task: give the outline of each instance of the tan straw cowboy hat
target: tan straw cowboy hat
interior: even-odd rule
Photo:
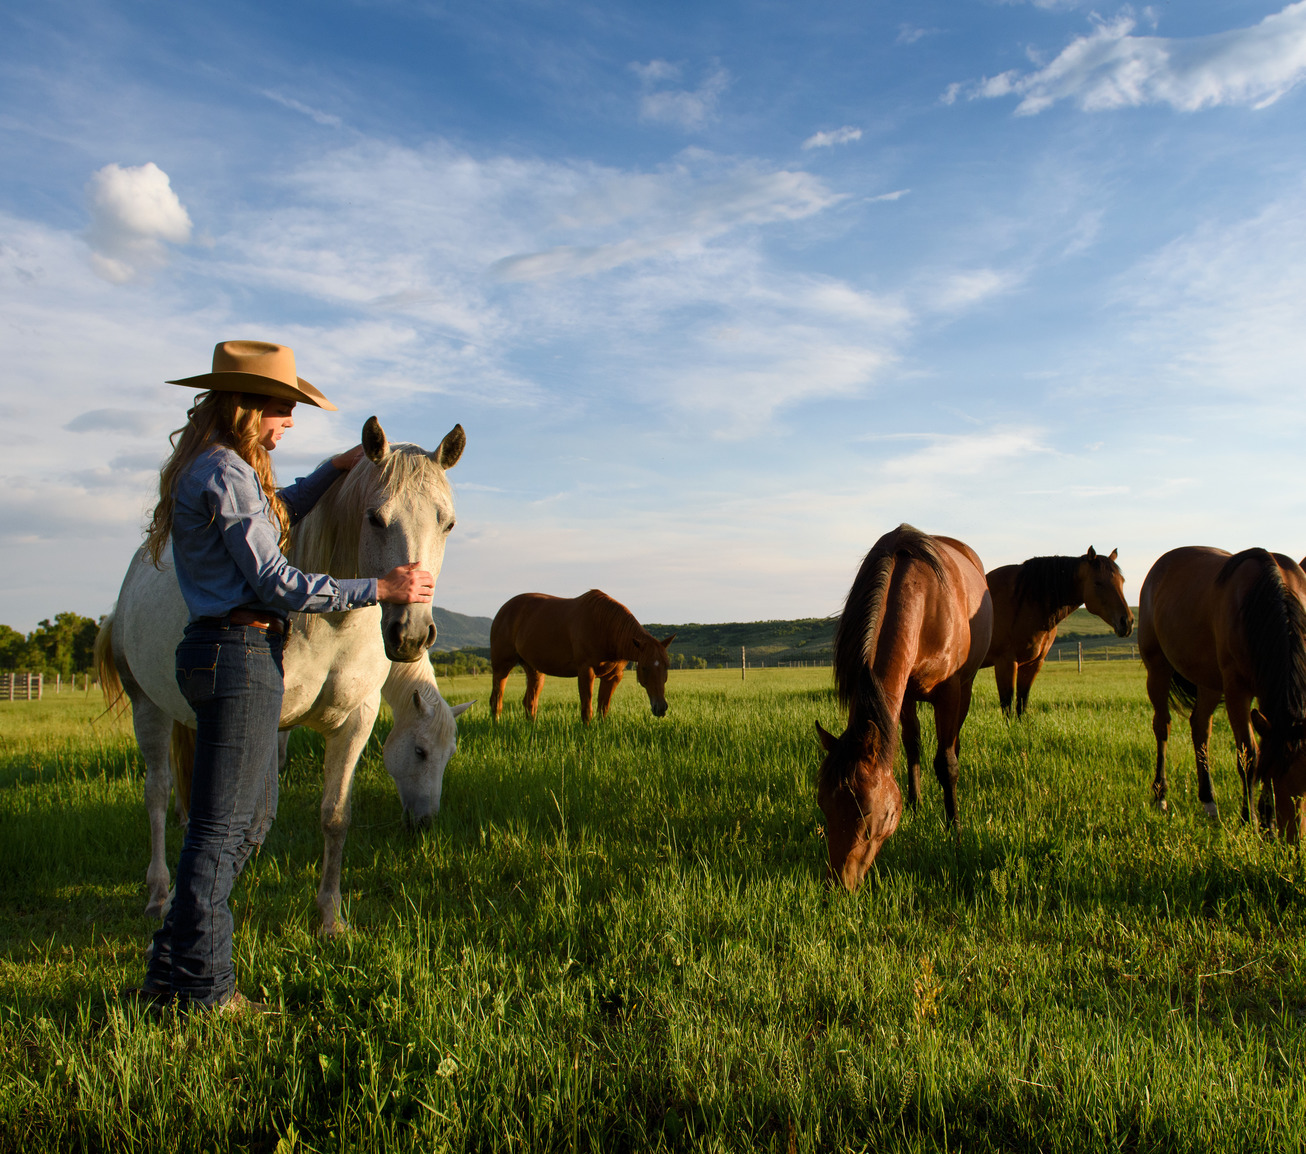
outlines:
[[[234,391],[273,397],[305,403],[330,411],[337,411],[337,407],[309,382],[297,376],[293,351],[286,346],[260,341],[237,340],[221,342],[214,347],[212,372],[166,382],[198,390]]]

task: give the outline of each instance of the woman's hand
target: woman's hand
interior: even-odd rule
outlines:
[[[363,446],[360,444],[345,452],[334,456],[331,460],[331,464],[338,470],[348,472],[362,458],[364,451]]]
[[[432,602],[434,579],[431,574],[419,568],[419,562],[412,562],[396,567],[377,581],[378,601],[391,604],[423,604]]]

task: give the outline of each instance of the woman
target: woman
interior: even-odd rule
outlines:
[[[157,566],[169,539],[179,584],[191,616],[177,651],[177,682],[196,714],[197,732],[189,817],[171,908],[154,939],[145,982],[136,996],[150,1003],[175,1000],[179,1007],[236,1011],[260,1008],[237,992],[232,965],[232,920],[227,897],[248,856],[262,842],[275,814],[277,799],[277,736],[283,690],[282,653],[290,612],[330,612],[383,603],[430,603],[434,580],[413,561],[380,578],[341,579],[298,571],[283,556],[290,526],[309,511],[329,486],[362,457],[362,445],[330,459],[307,477],[278,492],[269,457],[292,422],[297,402],[335,411],[321,392],[296,375],[293,352],[284,346],[254,341],[227,341],[215,347],[212,373],[169,382],[201,391],[184,427],[172,435],[173,453],[161,470],[160,497],[147,532],[146,548]]]

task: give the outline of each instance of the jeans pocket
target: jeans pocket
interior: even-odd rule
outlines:
[[[192,651],[179,650],[177,655],[176,672],[177,683],[187,701],[193,705],[211,700],[215,697],[220,645],[199,647]]]

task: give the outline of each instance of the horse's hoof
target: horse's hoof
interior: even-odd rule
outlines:
[[[1162,813],[1168,812],[1168,801],[1164,798],[1158,798],[1157,803],[1158,808]]]
[[[348,928],[347,924],[341,921],[337,921],[329,925],[324,923],[318,930],[317,935],[320,939],[327,940],[333,940],[345,936],[348,932]]]
[[[1219,818],[1218,806],[1214,801],[1203,803],[1204,809],[1208,817],[1217,822]]]

